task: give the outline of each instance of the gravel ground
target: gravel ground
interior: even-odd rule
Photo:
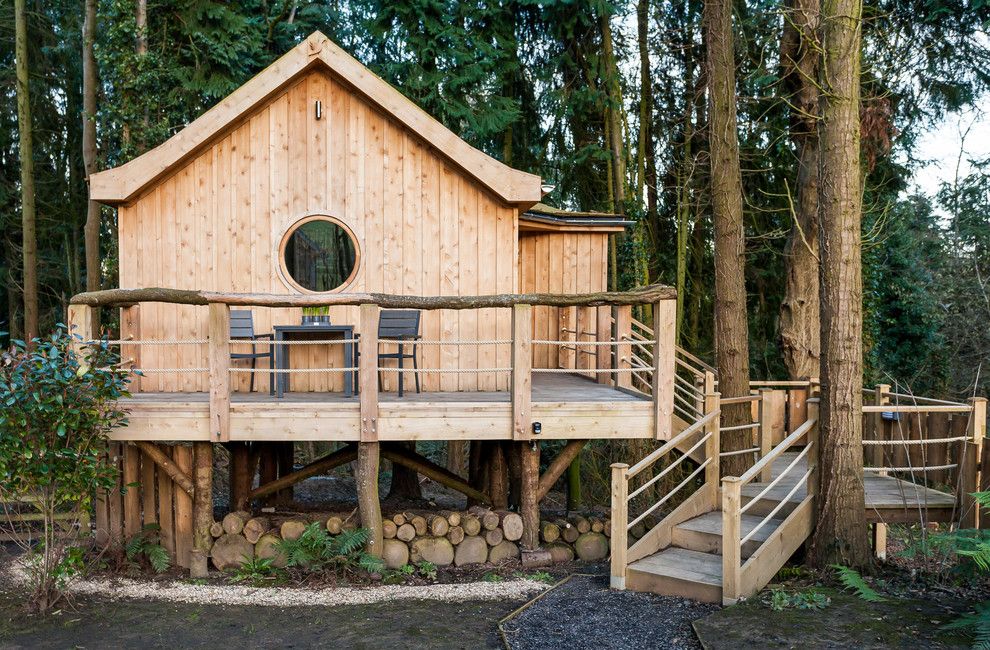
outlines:
[[[701,647],[691,627],[691,623],[718,610],[718,606],[677,598],[625,591],[608,590],[608,576],[576,576],[546,594],[524,610],[501,625],[512,650],[568,647],[697,649]]]
[[[450,602],[511,600],[535,595],[548,587],[545,583],[527,579],[517,579],[500,582],[478,582],[405,586],[303,588],[287,587],[253,587],[233,585],[205,585],[179,581],[165,582],[114,578],[110,579],[83,579],[70,584],[70,591],[75,594],[115,599],[149,599],[200,604],[274,606],[278,607],[355,605],[413,600]],[[24,569],[18,566],[10,566],[7,573],[12,582],[20,580]]]

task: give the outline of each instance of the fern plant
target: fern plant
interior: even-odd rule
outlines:
[[[307,526],[301,535],[296,540],[283,540],[277,544],[277,550],[283,554],[286,560],[287,566],[304,568],[315,571],[332,570],[351,570],[360,569],[369,573],[379,573],[386,567],[381,559],[363,552],[363,548],[369,536],[369,532],[365,529],[346,530],[335,536],[330,535],[317,521]]]
[[[974,612],[964,615],[945,625],[942,629],[953,629],[963,631],[973,636],[973,648],[977,650],[990,650],[990,602],[985,602],[975,605]]]
[[[146,524],[141,531],[130,538],[125,545],[125,554],[128,561],[135,564],[139,563],[140,559],[144,558],[156,573],[163,573],[170,568],[170,559],[168,553],[160,543],[160,526],[156,524]]]
[[[868,602],[883,602],[885,599],[871,587],[867,584],[865,580],[858,572],[851,568],[836,564],[831,566],[838,574],[839,580],[847,590],[851,590],[860,598]]]
[[[245,557],[245,561],[237,567],[236,571],[230,576],[230,581],[235,583],[244,582],[255,584],[279,580],[284,572],[274,564],[276,558],[263,558],[255,557],[249,558]]]

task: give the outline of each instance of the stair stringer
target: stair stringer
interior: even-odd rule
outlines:
[[[674,527],[683,522],[705,513],[716,509],[717,488],[713,485],[704,484],[655,526],[631,546],[627,552],[627,569],[629,564],[659,551],[671,545]]]
[[[723,590],[723,605],[730,605],[755,594],[765,587],[779,570],[792,556],[797,549],[808,539],[814,529],[815,501],[813,495],[804,499],[783,521],[761,546],[749,558],[739,569],[738,593],[732,595]],[[723,565],[723,575],[730,568]]]
[[[681,433],[691,425],[675,414],[672,415],[671,438]],[[699,464],[703,463],[705,459],[705,451],[703,447],[695,450],[689,457],[694,461]],[[678,451],[685,453],[690,449],[693,444],[686,440],[674,446]]]

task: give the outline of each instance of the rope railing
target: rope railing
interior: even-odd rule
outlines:
[[[632,528],[673,497],[682,488],[686,485],[700,473],[715,459],[709,456],[690,474],[675,487],[653,505],[642,513],[632,521],[627,524],[627,530]]]
[[[947,465],[927,466],[883,467],[876,467],[864,466],[864,472],[875,472],[879,473],[888,472],[923,473],[957,468],[959,464],[945,464]]]
[[[797,466],[799,462],[807,456],[814,443],[813,441],[808,443],[801,452],[795,456],[785,469],[775,478],[764,486],[762,490],[755,496],[750,498],[749,502],[740,507],[740,514],[744,514],[754,506],[757,502],[765,497],[782,479],[788,475],[793,468]]]
[[[757,532],[761,529],[787,504],[797,491],[810,477],[815,468],[811,466],[795,484],[778,504],[747,534],[740,539],[740,545],[744,544],[754,537]]]
[[[679,466],[684,459],[688,458],[709,439],[713,436],[710,432],[703,436],[691,447],[655,476],[628,495],[627,501],[631,501],[636,497],[662,478],[674,469]]]

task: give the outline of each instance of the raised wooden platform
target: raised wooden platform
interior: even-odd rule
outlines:
[[[865,473],[864,482],[867,520],[872,523],[911,523],[923,520],[932,522],[951,521],[955,512],[956,500],[953,495],[896,477]],[[808,467],[803,458],[795,468],[768,492],[765,499],[753,506],[751,512],[756,514],[768,512],[787,495]],[[789,452],[781,455],[772,465],[772,474],[775,479],[793,460],[796,454]],[[806,497],[806,491],[803,485],[797,488],[781,512],[789,512]],[[752,483],[742,487],[742,500],[744,504],[761,491],[766,483]]]
[[[654,438],[653,401],[573,373],[533,373],[532,419],[541,424],[540,439]],[[378,437],[381,441],[474,439],[479,440],[509,440],[512,436],[510,393],[506,392],[408,392],[400,399],[396,393],[380,393]],[[360,411],[358,395],[346,397],[341,393],[288,393],[280,400],[264,392],[246,393],[232,392],[231,397],[231,440],[305,441],[310,440],[358,441],[359,437]],[[129,411],[129,424],[111,433],[113,440],[209,440],[209,396],[206,392],[174,393],[138,393],[120,403]]]

